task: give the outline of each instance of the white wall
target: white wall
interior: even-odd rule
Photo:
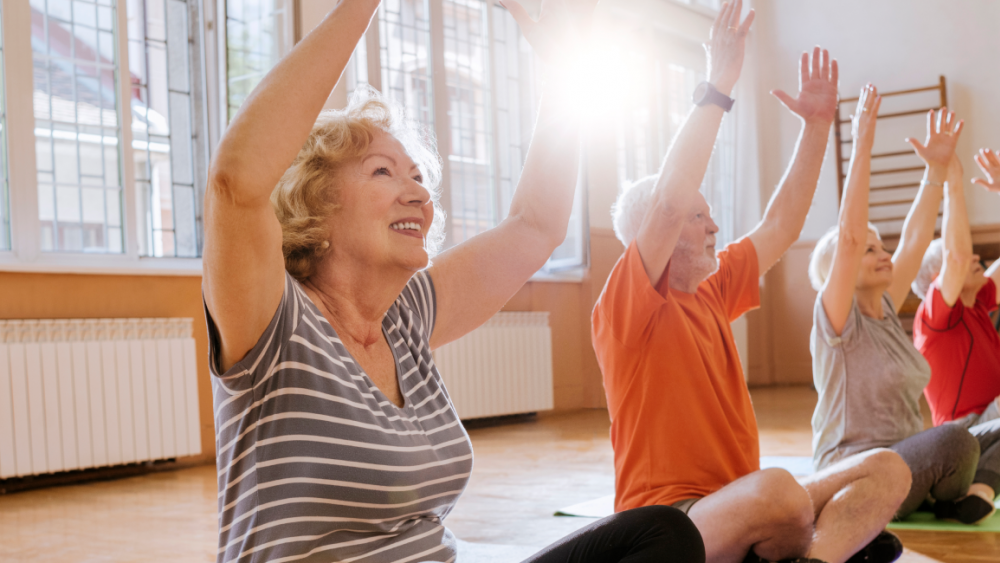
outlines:
[[[935,84],[939,74],[947,77],[949,104],[967,123],[957,149],[965,167],[972,225],[1000,224],[1000,199],[967,182],[979,172],[971,157],[979,147],[990,146],[1000,150],[1000,37],[1000,2],[975,0],[881,0],[877,2],[857,0],[820,1],[810,0],[756,0],[757,20],[755,24],[758,55],[758,113],[760,120],[761,183],[767,192],[777,184],[794,147],[799,122],[767,94],[770,89],[797,90],[797,56],[817,44],[829,49],[840,65],[841,96],[854,98],[862,85],[870,81],[882,90],[896,90]],[[814,240],[835,223],[838,209],[835,160],[832,137],[816,197],[801,239]],[[907,148],[900,137],[896,151]]]

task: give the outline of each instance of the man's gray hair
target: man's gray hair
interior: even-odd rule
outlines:
[[[919,298],[924,299],[931,285],[941,271],[943,262],[943,239],[939,238],[932,241],[925,252],[921,264],[920,268],[915,279],[911,284],[911,289]]]
[[[612,208],[613,225],[616,236],[626,247],[636,238],[647,210],[649,210],[653,192],[658,176],[650,175],[625,186],[618,197]]]

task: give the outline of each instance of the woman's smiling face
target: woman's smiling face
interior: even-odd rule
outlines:
[[[417,271],[427,266],[429,258],[424,242],[432,223],[434,210],[430,192],[424,188],[421,171],[406,152],[402,144],[388,133],[381,132],[376,134],[364,156],[344,167],[334,179],[337,183],[336,196],[338,207],[328,222],[331,248],[329,256],[336,262],[348,260],[381,269],[386,267]]]
[[[857,288],[877,288],[886,289],[892,284],[893,276],[893,269],[892,256],[885,248],[880,238],[874,232],[868,231],[865,251],[858,273]]]

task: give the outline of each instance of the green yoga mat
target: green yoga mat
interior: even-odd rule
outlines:
[[[939,531],[946,532],[1000,532],[1000,511],[979,525],[970,525],[936,520],[931,512],[916,512],[903,521],[899,522],[892,522],[888,525],[888,529],[899,530]],[[1000,509],[1000,502],[996,505]]]

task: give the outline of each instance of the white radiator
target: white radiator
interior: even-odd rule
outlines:
[[[460,418],[469,419],[540,411],[553,409],[552,345],[547,312],[500,312],[481,327],[461,338],[436,350],[434,357]]]
[[[191,318],[31,320],[0,320],[0,478],[31,475],[193,455],[201,453],[195,351]]]

